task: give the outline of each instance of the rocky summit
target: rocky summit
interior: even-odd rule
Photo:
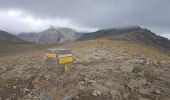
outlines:
[[[59,43],[69,41],[73,41],[80,37],[81,35],[81,34],[77,32],[72,29],[68,28],[64,28],[51,26],[49,28],[39,33],[30,33],[20,34],[17,36],[23,39],[31,42],[40,43]]]

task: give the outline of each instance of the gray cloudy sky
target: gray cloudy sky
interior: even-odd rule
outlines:
[[[16,34],[22,32],[28,32],[33,31],[37,32],[45,29],[52,25],[59,27],[69,27],[75,29],[79,31],[94,31],[98,29],[109,28],[131,26],[139,25],[140,26],[151,29],[152,31],[156,33],[170,38],[170,0],[0,0],[0,29],[8,31]]]

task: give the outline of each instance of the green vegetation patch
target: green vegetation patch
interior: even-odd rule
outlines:
[[[0,86],[3,86],[7,84],[13,83],[17,78],[16,76],[9,76],[11,77],[6,77],[4,78],[0,77]]]
[[[142,72],[144,70],[144,66],[139,64],[135,64],[137,65],[134,65],[133,70],[132,72],[137,73]]]

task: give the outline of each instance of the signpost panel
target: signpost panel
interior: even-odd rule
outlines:
[[[74,61],[73,60],[72,54],[61,54],[63,55],[58,55],[59,64],[66,64]]]

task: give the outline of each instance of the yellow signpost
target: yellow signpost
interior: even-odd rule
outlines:
[[[57,58],[57,55],[54,53],[45,53],[45,56],[49,58]]]
[[[65,56],[67,57],[63,57],[59,58],[59,64],[65,64],[73,61],[73,60],[72,56]]]
[[[57,48],[53,49],[47,49],[45,55],[46,59],[47,58],[57,59],[58,63],[64,65],[65,72],[69,71],[68,70],[68,65],[66,64],[73,62],[73,59],[71,50],[66,49],[62,48]]]
[[[68,66],[69,63],[73,62],[73,59],[71,50],[66,49],[62,48],[55,48],[53,49],[46,49],[44,53],[44,55],[46,59],[44,65],[47,69],[44,74],[42,74],[33,81],[34,86],[36,89],[36,90],[40,91],[40,94],[37,94],[41,99],[46,100],[66,100],[69,98],[70,98],[76,94],[78,94],[77,93],[79,89],[79,82],[78,82],[76,73],[74,69],[69,69]],[[62,70],[64,69],[65,71]],[[61,65],[63,66],[60,66]],[[51,70],[48,70],[49,69]]]

